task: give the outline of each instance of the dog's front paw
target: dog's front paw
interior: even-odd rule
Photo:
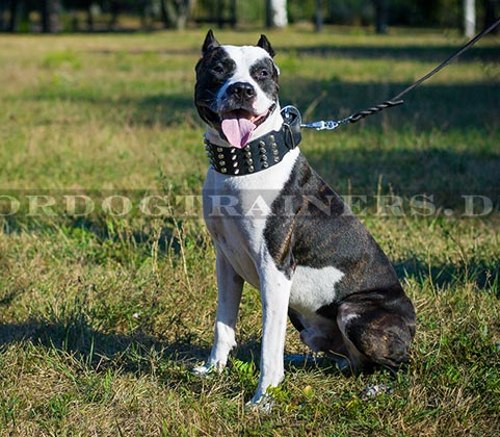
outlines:
[[[275,404],[275,400],[271,393],[260,394],[256,393],[251,401],[247,402],[245,405],[246,411],[257,411],[263,413],[269,413],[273,408]]]
[[[192,373],[198,376],[202,377],[207,376],[214,373],[221,373],[223,370],[225,366],[221,363],[207,363],[200,366],[197,366],[192,369]]]
[[[203,365],[194,367],[192,370],[192,373],[198,376],[206,376],[213,372],[213,366],[211,365],[205,364]]]

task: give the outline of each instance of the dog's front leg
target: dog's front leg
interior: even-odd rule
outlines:
[[[269,398],[266,394],[268,387],[277,387],[284,377],[284,352],[286,328],[288,308],[291,286],[292,281],[276,268],[272,260],[266,269],[260,275],[260,285],[262,305],[263,312],[262,316],[263,330],[260,369],[260,377],[258,387],[251,403],[256,404],[266,403]]]
[[[215,327],[215,339],[210,356],[206,364],[195,368],[194,372],[200,374],[205,374],[213,370],[220,371],[224,368],[227,362],[230,351],[236,346],[235,333],[235,329],[243,285],[243,280],[236,272],[226,258],[219,249],[217,252],[216,263],[218,290],[218,302]]]

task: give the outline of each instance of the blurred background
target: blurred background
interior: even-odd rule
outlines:
[[[220,27],[242,28],[255,27],[285,27],[289,24],[304,22],[313,23],[316,31],[321,31],[324,24],[330,24],[371,27],[378,33],[386,33],[389,26],[438,27],[457,28],[469,37],[477,30],[493,23],[498,13],[500,1],[494,0],[307,0],[259,0],[255,1],[233,0],[0,0],[0,30],[7,32],[42,32],[46,33],[67,32],[97,32],[151,30],[168,28],[179,29],[206,24],[211,24]]]

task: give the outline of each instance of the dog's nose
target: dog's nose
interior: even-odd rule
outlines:
[[[256,93],[254,88],[251,84],[244,82],[236,82],[228,87],[227,91],[229,95],[230,95],[242,100],[248,100],[255,97]]]

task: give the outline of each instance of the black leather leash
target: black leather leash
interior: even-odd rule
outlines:
[[[436,67],[409,86],[393,97],[379,104],[358,112],[354,113],[343,119],[337,120],[319,121],[301,124],[301,128],[310,128],[318,130],[333,130],[343,124],[351,123],[355,123],[369,116],[377,113],[387,108],[398,106],[404,103],[401,97],[417,87],[441,70],[451,62],[470,48],[478,41],[487,34],[494,30],[500,23],[500,17],[491,25],[483,30],[474,37],[458,50]]]

